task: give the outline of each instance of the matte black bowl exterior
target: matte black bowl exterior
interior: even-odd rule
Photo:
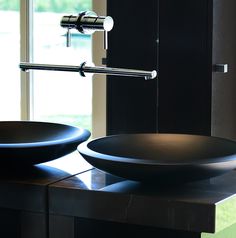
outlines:
[[[204,179],[211,177],[217,176],[235,168],[236,168],[236,142],[225,139],[213,137],[193,135],[169,134],[127,134],[125,135],[118,135],[105,137],[82,143],[78,147],[79,152],[90,164],[99,169],[108,172],[112,174],[132,180],[153,182],[154,183],[174,183],[185,182]]]
[[[0,165],[31,165],[46,162],[58,158],[67,154],[75,150],[80,143],[86,140],[90,137],[90,132],[84,129],[62,124],[54,123],[41,122],[27,121],[0,121]]]

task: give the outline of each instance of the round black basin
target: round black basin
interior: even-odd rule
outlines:
[[[185,182],[204,179],[216,176],[236,168],[236,142],[222,138],[193,135],[169,134],[127,134],[125,135],[118,135],[105,137],[82,143],[78,147],[79,153],[92,165],[97,168],[115,175],[132,180],[153,182],[156,183],[174,183]]]
[[[84,129],[62,124],[54,123],[41,122],[27,121],[0,121],[0,161],[1,165],[31,165],[46,162],[58,158],[67,154],[75,150],[80,143],[88,139],[90,135],[90,132]]]

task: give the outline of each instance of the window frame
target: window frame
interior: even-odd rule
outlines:
[[[107,109],[106,104],[107,106],[106,99],[107,101],[106,92],[106,88],[107,84],[106,80],[106,76],[102,75],[93,75],[93,81],[92,85],[93,89],[92,96],[93,96],[92,101],[92,137],[95,138],[106,136],[107,127],[107,121],[106,119],[107,115],[106,111]],[[92,39],[92,58],[95,65],[102,65],[102,58],[106,58],[106,51],[103,47],[103,34],[99,33],[94,33]],[[100,15],[107,15],[107,0],[102,0],[98,1],[96,0],[92,0],[93,11]]]
[[[98,137],[106,135],[106,76],[95,76],[93,77],[92,88],[92,137]],[[33,0],[20,0],[20,62],[32,62],[33,58]],[[33,104],[33,94],[34,96],[33,87],[33,70],[28,72],[21,72],[21,120],[33,120],[34,111]],[[101,65],[102,58],[106,56],[106,52],[103,48],[103,38],[102,34],[94,34],[92,40],[92,54],[93,62],[97,65]],[[92,10],[100,14],[106,14],[106,0],[99,1],[92,0]]]
[[[20,61],[23,62],[32,62],[33,56],[33,0],[20,0]],[[30,72],[21,72],[21,77],[20,75],[21,81],[21,120],[31,120],[33,116],[33,71],[28,71]]]

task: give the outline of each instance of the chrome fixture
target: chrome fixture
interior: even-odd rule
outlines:
[[[79,31],[80,33],[85,34],[92,34],[96,31],[104,31],[104,48],[107,49],[108,45],[108,38],[107,36],[109,31],[111,31],[114,25],[114,22],[111,16],[98,16],[95,12],[89,11],[85,11],[80,13],[76,16],[72,15],[63,16],[60,23],[61,27],[66,28],[67,28],[67,47],[69,47],[71,43],[71,36],[70,31],[71,29],[75,29]]]
[[[109,75],[126,76],[138,77],[142,77],[148,80],[156,78],[157,74],[156,70],[151,71],[135,70],[130,69],[114,68],[107,67],[93,66],[87,66],[85,62],[78,66],[66,65],[59,65],[39,64],[23,62],[19,65],[23,71],[34,70],[47,70],[58,71],[75,72],[79,72],[81,76],[85,77],[85,73],[92,73]]]
[[[228,73],[228,64],[215,64],[214,67],[214,72],[221,73]]]
[[[85,73],[92,73],[110,75],[128,76],[135,77],[142,77],[147,80],[156,78],[157,74],[156,70],[150,71],[137,70],[131,69],[115,68],[96,66],[87,66],[85,61],[80,65],[76,66],[72,65],[58,65],[40,64],[25,62],[21,62],[19,66],[22,71],[35,70],[45,70],[60,71],[75,72],[79,72],[81,76],[85,77]],[[99,16],[95,13],[90,11],[86,11],[81,13],[76,16],[70,15],[62,17],[60,24],[62,28],[67,28],[67,46],[70,46],[70,30],[73,29],[79,30],[78,31],[83,34],[91,34],[97,31],[103,31],[105,35],[104,38],[104,48],[107,49],[108,45],[107,35],[109,31],[111,31],[114,25],[114,22],[111,16]]]

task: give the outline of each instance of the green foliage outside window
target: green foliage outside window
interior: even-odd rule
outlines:
[[[92,9],[92,5],[91,0],[49,0],[51,1],[45,0],[41,1],[43,0],[37,1],[39,0],[34,0],[35,11],[42,12],[55,12],[60,13],[71,12],[73,9],[73,13],[75,11],[79,12],[85,10],[90,10]],[[20,0],[0,0],[0,10],[9,10],[14,11],[19,10],[19,4]]]
[[[15,11],[19,9],[19,0],[12,0],[8,1],[4,0],[0,0],[0,10],[11,10]]]

